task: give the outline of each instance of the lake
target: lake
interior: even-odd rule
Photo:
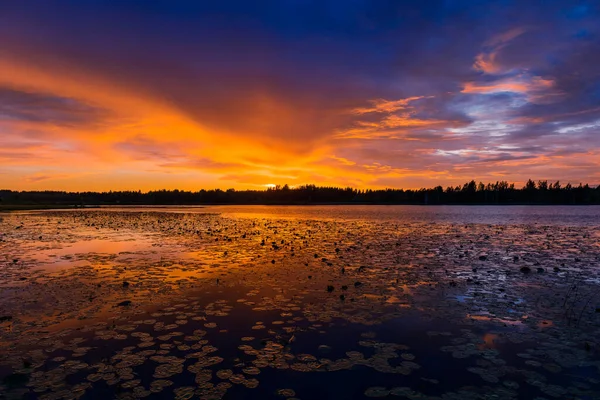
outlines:
[[[163,399],[369,399],[600,399],[600,206],[369,206],[269,206],[121,207],[0,213],[0,397],[35,399]]]

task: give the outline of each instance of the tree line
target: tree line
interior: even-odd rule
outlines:
[[[523,187],[519,188],[505,181],[484,184],[473,180],[461,186],[455,186],[414,189],[362,189],[307,185],[292,187],[286,185],[269,188],[265,190],[223,190],[217,189],[193,191],[171,190],[161,190],[145,192],[137,191],[82,192],[46,191],[22,191],[0,190],[0,206],[16,205],[35,206],[146,205],[256,204],[425,204],[429,205],[444,204],[600,204],[600,185],[593,187],[587,184],[580,184],[576,186],[570,184],[562,185],[559,181],[552,183],[544,180],[534,181],[530,179]]]

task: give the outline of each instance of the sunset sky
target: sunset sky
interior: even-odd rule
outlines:
[[[522,182],[528,178],[600,184],[600,1],[515,1],[281,0],[277,1],[71,0],[0,0],[0,189],[123,190],[226,188],[263,188],[268,184],[319,184],[365,188],[396,187],[412,188],[454,185],[470,180]]]

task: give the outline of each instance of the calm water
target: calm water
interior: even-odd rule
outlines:
[[[446,400],[457,399],[600,399],[600,207],[468,206],[211,206],[207,207],[114,207],[97,209],[21,212],[0,215],[0,398],[177,399],[359,399],[372,398]]]
[[[451,223],[458,224],[472,223],[495,224],[527,224],[587,226],[600,224],[600,206],[438,206],[396,205],[330,205],[300,206],[263,206],[247,205],[245,206],[189,206],[185,207],[177,206],[155,207],[106,207],[111,210],[126,210],[175,212],[184,213],[220,213],[227,216],[250,218],[287,218],[310,219],[346,220],[391,220],[430,223]]]

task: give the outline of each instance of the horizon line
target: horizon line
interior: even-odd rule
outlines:
[[[512,190],[520,190],[525,189],[528,182],[530,181],[535,183],[535,190],[540,182],[545,182],[548,186],[548,190],[564,189],[567,186],[574,188],[581,186],[596,189],[600,187],[600,183],[593,184],[580,181],[575,183],[568,181],[564,183],[559,180],[536,180],[530,179],[522,186],[517,186],[517,182],[511,182],[504,180],[500,180],[493,182],[485,182],[473,180],[468,181],[461,185],[439,185],[427,187],[412,188],[394,187],[368,188],[370,187],[361,188],[350,186],[324,185],[319,185],[310,183],[298,185],[278,184],[271,184],[261,185],[265,188],[247,189],[226,188],[228,189],[217,188],[207,189],[203,188],[197,189],[180,189],[176,188],[170,189],[164,188],[147,190],[143,191],[140,189],[98,190],[56,190],[52,189],[34,190],[18,190],[5,188],[1,188],[0,192],[37,193],[49,192],[56,193],[107,193],[132,192],[146,194],[154,192],[185,192],[192,193],[206,191],[220,191],[225,192],[229,191],[242,192],[263,192],[285,190],[304,190],[309,188],[318,189],[340,189],[345,190],[350,189],[358,191],[385,191],[389,190],[398,191],[423,191],[436,190],[441,187],[443,191],[447,191],[449,188],[461,190],[472,182],[475,182],[476,189],[482,183],[486,189],[490,185],[505,184]],[[556,183],[560,187],[553,187]]]

